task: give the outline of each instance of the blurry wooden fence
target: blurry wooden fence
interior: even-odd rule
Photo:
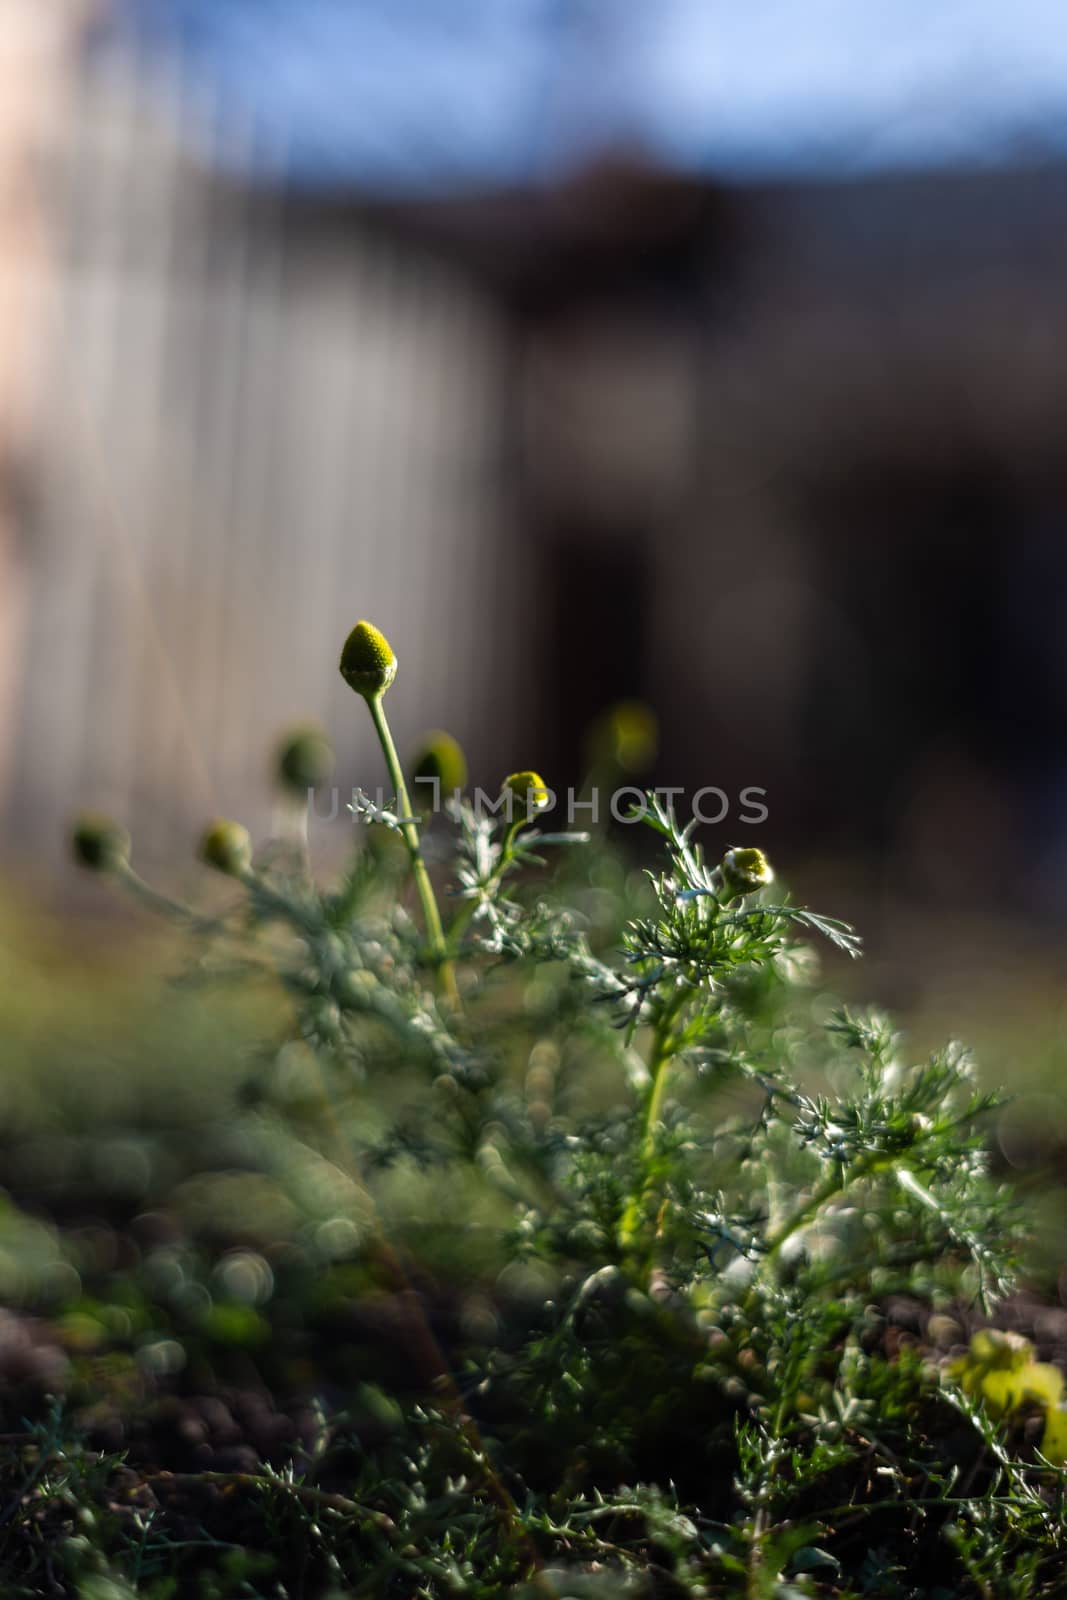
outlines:
[[[510,337],[492,302],[459,269],[414,248],[350,208],[309,226],[301,210],[236,179],[212,175],[216,157],[231,171],[255,165],[256,129],[237,135],[223,108],[183,83],[147,81],[123,55],[99,51],[86,58],[53,171],[57,245],[45,381],[24,550],[30,600],[20,655],[7,837],[42,864],[60,859],[65,818],[78,806],[101,806],[130,821],[145,856],[182,851],[204,815],[223,810],[264,829],[270,816],[266,777],[271,740],[293,719],[320,718],[339,743],[341,785],[382,781],[359,706],[337,677],[336,658],[349,625],[366,614],[388,632],[402,664],[391,704],[402,742],[431,725],[450,725],[480,762],[506,707],[522,716],[515,640],[524,580],[507,494]]]

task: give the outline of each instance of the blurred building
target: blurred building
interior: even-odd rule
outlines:
[[[444,723],[469,746],[478,782],[533,761],[561,784],[578,779],[587,720],[618,696],[646,697],[663,719],[662,783],[767,788],[775,840],[908,854],[947,891],[1018,876],[1020,842],[1042,836],[1058,849],[1059,723],[1067,666],[1059,623],[1065,486],[1059,437],[1067,386],[1067,174],[1059,164],[778,182],[673,172],[619,153],[548,183],[438,197],[268,180],[278,153],[254,118],[242,127],[198,75],[152,75],[125,48],[98,40],[83,52],[54,151],[51,323],[36,433],[20,460],[24,629],[7,651],[18,684],[7,798],[19,848],[58,859],[63,820],[77,804],[103,805],[132,820],[148,853],[174,854],[208,811],[234,812],[267,827],[266,758],[279,727],[309,715],[325,722],[341,746],[341,781],[377,784],[378,763],[334,662],[348,625],[368,614],[394,639],[404,674],[390,702],[403,741]]]
[[[594,697],[644,693],[665,715],[664,781],[768,787],[775,835],[801,847],[916,852],[913,871],[932,885],[1031,889],[1034,856],[1050,897],[1061,870],[1067,658],[1061,609],[1067,570],[1067,481],[1061,439],[1067,380],[1067,171],[1050,167],[705,188],[702,203],[663,183],[658,216],[677,215],[677,237],[638,273],[562,274],[565,289],[535,315],[527,365],[529,502],[535,505],[556,625],[570,647],[558,660],[551,703],[591,712]],[[639,260],[638,218],[656,188],[637,186],[624,207],[635,234],[618,260]],[[574,762],[578,729],[573,723],[559,759]],[[598,621],[584,626],[600,595],[608,602]]]

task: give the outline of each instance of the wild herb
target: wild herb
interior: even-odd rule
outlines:
[[[274,1564],[269,1592],[390,1596],[609,1595],[942,1597],[1062,1593],[1061,1385],[1012,1346],[1008,1361],[994,1338],[943,1374],[928,1351],[890,1342],[892,1297],[905,1293],[932,1307],[990,1307],[1010,1288],[1016,1221],[1008,1196],[989,1176],[984,1128],[998,1098],[979,1090],[968,1053],[957,1043],[918,1063],[883,1014],[829,1006],[815,993],[816,941],[851,959],[861,948],[850,926],[791,902],[760,849],[733,847],[714,862],[655,794],[645,811],[662,859],[637,895],[605,842],[540,826],[544,782],[533,770],[504,778],[499,812],[454,799],[428,839],[409,775],[454,784],[465,769],[454,741],[435,733],[406,776],[383,707],[398,661],[381,632],[361,621],[345,643],[340,671],[368,706],[394,798],[355,804],[371,835],[333,888],[318,885],[300,853],[258,858],[239,823],[217,820],[202,837],[201,858],[242,889],[242,904],[214,919],[173,906],[204,943],[204,970],[273,971],[293,1004],[292,1037],[320,1072],[320,1110],[297,1119],[263,1081],[255,1104],[276,1149],[316,1140],[352,1184],[354,1282],[402,1307],[394,1349],[366,1357],[392,1419],[371,1444],[343,1415],[325,1423],[321,1449],[289,1476],[247,1474],[233,1486],[279,1511],[260,1543]],[[104,819],[84,818],[74,835],[78,858],[168,906],[133,874],[125,835]],[[1044,1455],[1019,1453],[1005,1425],[1030,1403],[1049,1416]],[[130,1574],[129,1533],[115,1536],[108,1558],[117,1574]],[[302,1579],[285,1550],[295,1537],[315,1545]],[[321,747],[310,765],[289,754],[290,777],[329,771]],[[561,849],[571,860],[554,885],[545,862]]]

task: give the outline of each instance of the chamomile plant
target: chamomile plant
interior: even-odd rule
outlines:
[[[735,846],[706,857],[701,841],[652,793],[640,810],[661,862],[618,909],[616,941],[555,889],[549,858],[563,850],[596,870],[614,845],[547,827],[548,784],[533,768],[504,776],[492,808],[463,798],[463,752],[438,730],[404,767],[391,733],[384,698],[400,677],[394,649],[376,626],[359,621],[344,644],[339,670],[370,714],[393,798],[353,801],[369,835],[335,885],[321,887],[303,864],[258,857],[239,822],[215,820],[202,835],[200,858],[231,881],[240,906],[207,920],[140,885],[124,832],[103,818],[83,818],[73,837],[79,859],[184,916],[211,953],[201,964],[273,969],[293,1007],[290,1039],[322,1075],[323,1149],[347,1167],[358,1225],[352,1247],[375,1288],[401,1297],[411,1369],[396,1392],[403,1421],[363,1464],[330,1532],[344,1594],[473,1595],[916,1596],[1001,1594],[982,1575],[1040,1538],[1028,1593],[1050,1594],[1063,1540],[1051,1511],[1061,1490],[1057,1432],[1029,1464],[1005,1455],[997,1418],[1027,1397],[1059,1407],[1060,1388],[1019,1379],[989,1408],[990,1381],[889,1340],[891,1298],[904,1293],[930,1306],[988,1308],[1010,1287],[1017,1218],[987,1169],[985,1123],[997,1100],[978,1088],[968,1053],[956,1043],[917,1063],[885,1016],[829,1004],[815,982],[819,945],[845,960],[861,952],[851,927],[790,900],[762,849]],[[272,1100],[268,1066],[257,1105],[278,1138],[305,1144],[315,1131]],[[440,781],[449,825],[434,828],[432,860],[410,778]],[[329,1452],[300,1481],[312,1489]]]

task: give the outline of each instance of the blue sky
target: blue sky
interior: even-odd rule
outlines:
[[[127,22],[148,49],[182,56],[194,73],[218,87],[241,121],[251,117],[261,133],[265,160],[310,183],[348,183],[376,190],[420,192],[543,181],[605,148],[632,147],[688,170],[762,175],[1001,161],[1067,149],[1067,7],[1062,0],[326,0],[119,0]]]

